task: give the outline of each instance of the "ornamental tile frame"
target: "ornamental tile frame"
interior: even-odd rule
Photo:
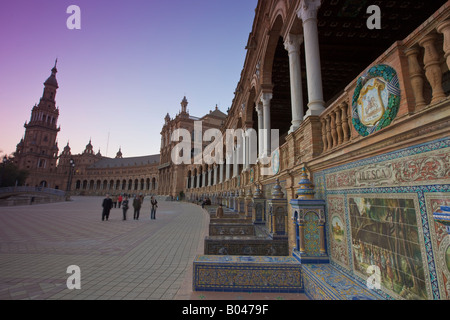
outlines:
[[[414,204],[417,222],[417,229],[426,288],[426,299],[449,299],[449,266],[445,259],[449,246],[449,236],[443,234],[441,229],[433,220],[433,209],[439,204],[448,203],[450,191],[450,161],[450,138],[444,138],[346,164],[314,173],[314,184],[318,187],[317,198],[327,201],[326,212],[327,217],[326,226],[326,240],[328,248],[333,248],[332,220],[334,212],[328,201],[332,199],[340,198],[344,200],[344,207],[346,243],[349,262],[348,264],[331,257],[330,264],[339,270],[349,275],[363,285],[369,276],[355,270],[355,264],[352,246],[351,220],[349,200],[355,198],[388,199],[410,199]],[[414,159],[422,164],[426,164],[429,159],[435,159],[436,163],[434,172],[444,172],[434,179],[425,180],[419,175],[415,175],[417,182],[413,181],[391,181],[387,183],[381,179],[379,184],[375,178],[370,185],[358,185],[356,179],[339,189],[333,187],[332,183],[328,189],[330,175],[343,174],[355,174],[355,170],[376,165],[381,166],[388,162],[397,163],[414,163]],[[387,299],[403,299],[397,292],[383,287],[375,291]]]
[[[399,80],[395,69],[388,65],[380,64],[372,67],[357,80],[356,87],[354,91],[352,102],[352,122],[355,128],[361,136],[366,136],[391,124],[397,114],[400,103],[400,94]],[[374,91],[377,93],[372,93]]]

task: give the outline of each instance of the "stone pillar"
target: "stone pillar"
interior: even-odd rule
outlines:
[[[317,12],[321,4],[321,0],[302,0],[297,14],[303,23],[303,30],[305,49],[305,57],[307,73],[307,77],[308,97],[309,101],[308,106],[308,110],[306,113],[306,117],[313,115],[318,116],[325,110],[323,96],[320,56],[317,20]]]
[[[223,183],[224,180],[222,179],[224,178],[223,175],[223,171],[224,163],[220,163],[219,168],[219,176],[220,180],[218,181],[221,183]]]
[[[343,142],[345,142],[349,140],[350,138],[350,128],[348,123],[347,114],[347,104],[348,103],[344,102],[340,104],[341,114],[341,121],[343,133]]]
[[[238,173],[238,150],[239,146],[236,146],[233,150],[233,178],[236,177],[237,177]]]
[[[284,43],[285,48],[288,52],[289,57],[290,79],[291,98],[292,120],[292,124],[289,133],[290,133],[298,129],[304,116],[303,105],[302,82],[301,73],[300,50],[300,46],[303,40],[303,36],[301,35],[289,34],[286,39]]]
[[[328,113],[325,118],[326,120],[326,130],[327,140],[328,150],[332,148],[333,146],[331,131],[331,117]]]
[[[437,26],[437,30],[438,32],[443,34],[444,39],[443,48],[445,53],[444,57],[445,57],[448,68],[450,69],[450,20],[447,20],[442,22]]]
[[[266,157],[270,156],[271,152],[271,123],[270,106],[270,102],[273,96],[272,93],[263,93],[261,96],[261,100],[263,104],[263,112],[264,134],[264,141],[263,156],[267,156]]]
[[[211,186],[212,184],[212,175],[213,171],[211,168],[208,172],[208,186]]]
[[[322,137],[323,147],[323,151],[329,150],[328,149],[327,135],[326,128],[326,121],[324,117],[320,118],[321,126]]]
[[[258,117],[258,157],[262,157],[263,152],[264,148],[264,124],[263,109],[262,104],[258,102],[256,105],[256,109]]]
[[[231,156],[227,156],[226,159],[225,170],[226,168],[226,180],[229,180],[230,178],[230,163],[232,158]]]
[[[213,185],[216,185],[218,181],[217,180],[217,169],[218,169],[217,165],[214,165],[213,173],[214,171],[213,178]]]
[[[242,158],[243,166],[243,171],[247,171],[250,168],[249,163],[249,151],[248,138],[247,134],[244,133],[243,138]]]
[[[205,187],[206,185],[206,171],[202,171],[202,187]]]
[[[408,59],[409,73],[411,84],[415,99],[416,109],[419,109],[425,106],[426,104],[423,94],[423,90],[424,84],[422,67],[420,65],[418,60],[419,48],[413,47],[404,51]]]
[[[424,56],[425,73],[426,77],[432,88],[432,98],[431,103],[438,102],[446,97],[442,85],[442,72],[440,66],[440,58],[438,53],[435,47],[436,36],[435,34],[431,34],[426,36],[420,40],[419,45],[425,49]]]

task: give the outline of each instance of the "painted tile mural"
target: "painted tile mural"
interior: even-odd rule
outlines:
[[[379,268],[381,277],[381,288],[377,292],[387,299],[435,299],[450,300],[450,236],[442,225],[434,221],[433,214],[442,205],[450,205],[450,138],[445,138],[360,160],[314,173],[314,183],[316,187],[316,198],[326,200],[326,239],[330,262],[334,267],[355,279],[364,285],[369,276],[367,268],[372,265]]]
[[[345,220],[345,210],[344,197],[341,195],[334,195],[328,197],[328,214],[330,218],[330,222],[329,225],[331,229],[329,233],[331,235],[330,248],[330,254],[333,260],[338,263],[347,268],[349,268],[349,260],[347,246],[347,240]]]
[[[437,273],[440,282],[444,284],[441,288],[441,297],[450,300],[450,236],[442,224],[434,222],[432,227],[434,228],[435,233],[435,241],[437,245],[437,252],[436,256],[437,264],[437,268],[440,272]],[[437,212],[440,208],[440,206],[450,206],[450,193],[442,193],[435,195],[425,195],[427,211],[430,212]]]
[[[374,265],[379,268],[381,276],[381,285],[395,294],[406,299],[427,299],[425,276],[417,224],[416,207],[413,199],[401,198],[375,198],[355,196],[349,196],[349,210],[351,223],[352,243],[352,253],[355,272],[365,274],[369,266]]]

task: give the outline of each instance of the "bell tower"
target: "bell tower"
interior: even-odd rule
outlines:
[[[58,87],[58,83],[56,78],[57,68],[57,59],[54,66],[51,70],[51,74],[48,79],[44,82],[44,91],[39,103],[32,108],[30,120],[24,124],[25,130],[24,138],[18,143],[15,155],[15,161],[19,168],[28,170],[31,173],[26,184],[33,185],[49,186],[45,178],[45,174],[56,172],[56,166],[58,155],[57,135],[61,128],[57,126],[59,114],[59,110],[56,106],[55,98]]]

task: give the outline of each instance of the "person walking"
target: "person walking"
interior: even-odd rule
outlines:
[[[118,208],[121,208],[121,206],[123,199],[122,195],[120,194],[118,197]]]
[[[141,198],[138,196],[136,196],[133,201],[134,213],[134,220],[138,220],[139,218],[140,211],[141,207]]]
[[[109,194],[106,194],[106,196],[104,200],[103,201],[102,205],[103,209],[102,214],[102,221],[110,219],[109,218],[109,214],[111,209],[113,205],[112,199],[109,196]]]
[[[123,220],[127,220],[126,217],[127,211],[129,207],[129,203],[128,198],[129,197],[125,196],[122,202],[123,218]],[[120,201],[119,203],[119,208],[120,206]]]
[[[157,201],[152,195],[151,200],[151,219],[156,219],[156,210],[158,206],[157,205]]]
[[[113,195],[112,200],[114,208],[118,207],[117,206],[117,196],[115,195]]]

